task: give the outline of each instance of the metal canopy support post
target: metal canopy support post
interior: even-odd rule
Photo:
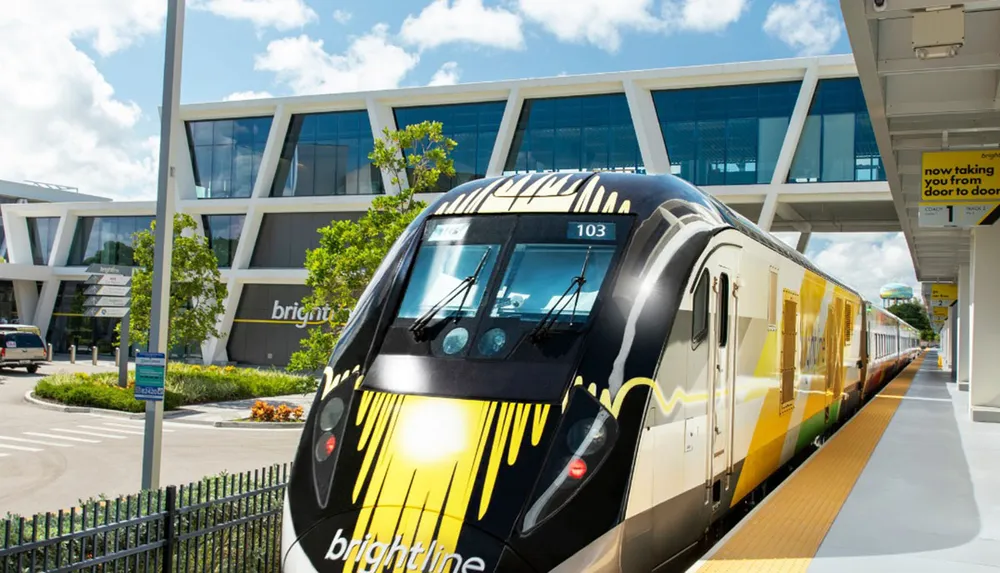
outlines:
[[[173,169],[170,163],[171,131],[173,119],[178,113],[183,38],[184,0],[168,0],[166,27],[163,96],[161,115],[160,146],[152,288],[152,302],[148,351],[166,353],[168,341],[168,322],[174,206],[174,191],[172,183]],[[146,411],[142,474],[142,490],[159,489],[162,436],[163,400],[146,401]]]

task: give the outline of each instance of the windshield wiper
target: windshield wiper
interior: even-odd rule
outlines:
[[[481,259],[474,273],[463,279],[455,288],[418,318],[414,322],[409,329],[411,332],[418,333],[422,332],[425,327],[438,311],[454,299],[459,293],[463,294],[462,300],[453,316],[457,319],[466,302],[468,294],[471,290],[472,286],[476,284],[489,255],[493,247],[488,247]]]
[[[570,319],[570,325],[572,325],[576,313],[580,295],[584,284],[586,283],[586,273],[592,248],[588,248],[579,276],[573,277],[569,286],[559,298],[555,302],[552,307],[540,321],[536,324],[531,333],[532,339],[536,341],[540,339],[549,332],[562,312],[569,303],[571,299],[574,301],[573,310]],[[558,306],[563,303],[562,309]]]

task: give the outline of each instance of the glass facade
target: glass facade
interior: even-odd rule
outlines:
[[[153,216],[119,216],[117,217],[81,217],[78,221],[67,265],[72,266],[84,266],[94,263],[113,264],[129,266],[133,265],[133,234],[142,230],[149,229],[154,218]]]
[[[71,345],[76,345],[78,352],[89,352],[91,347],[96,345],[102,354],[110,354],[114,352],[114,344],[116,339],[115,328],[119,319],[83,317],[83,304],[87,297],[83,294],[88,286],[82,281],[62,281],[60,284],[46,340],[52,344],[54,353],[68,353]]]
[[[273,118],[269,117],[246,118],[187,122],[187,132],[193,165],[197,198],[247,198],[251,196]]]
[[[377,167],[372,166],[368,156],[374,149],[374,140],[367,111],[350,111],[293,116],[284,143],[270,194],[274,197],[350,195],[370,195],[383,193],[381,174]]]
[[[319,229],[329,225],[336,220],[359,220],[365,212],[320,212],[318,213],[267,213],[263,217],[250,262],[250,268],[289,268],[300,269],[304,267],[307,250],[318,248],[320,238]]]
[[[4,281],[0,281],[0,324],[18,323],[18,314],[14,290],[13,281],[8,280]]]
[[[59,217],[39,217],[37,218],[27,218],[27,223],[31,253],[34,265],[47,265],[51,254],[59,221]]]
[[[884,181],[886,177],[864,97],[858,77],[819,80],[787,180],[792,183],[807,182]]]
[[[602,170],[645,172],[626,97],[623,93],[585,96],[525,100],[505,166],[505,173]]]
[[[232,261],[237,249],[239,239],[245,216],[241,215],[204,215],[203,224],[209,246],[215,253],[220,268],[228,268],[232,266]]]
[[[397,128],[401,130],[410,125],[418,124],[424,121],[437,121],[442,123],[442,134],[458,143],[451,153],[456,174],[454,177],[440,177],[436,191],[445,191],[466,182],[485,177],[492,152],[499,130],[506,104],[504,101],[448,105],[395,108],[394,115]]]
[[[802,82],[784,82],[768,84],[727,86],[658,91],[652,93],[654,105],[671,164],[671,173],[696,185],[770,184]]]

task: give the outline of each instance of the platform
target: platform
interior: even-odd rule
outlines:
[[[854,418],[845,425],[688,571],[704,573],[730,572],[893,573],[897,572],[1000,573],[1000,425],[971,423],[968,392],[959,392],[947,373],[939,370],[936,350],[928,352],[898,376]]]

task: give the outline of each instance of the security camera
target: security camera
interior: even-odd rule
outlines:
[[[877,12],[882,12],[886,10],[887,0],[873,0],[874,10]]]

